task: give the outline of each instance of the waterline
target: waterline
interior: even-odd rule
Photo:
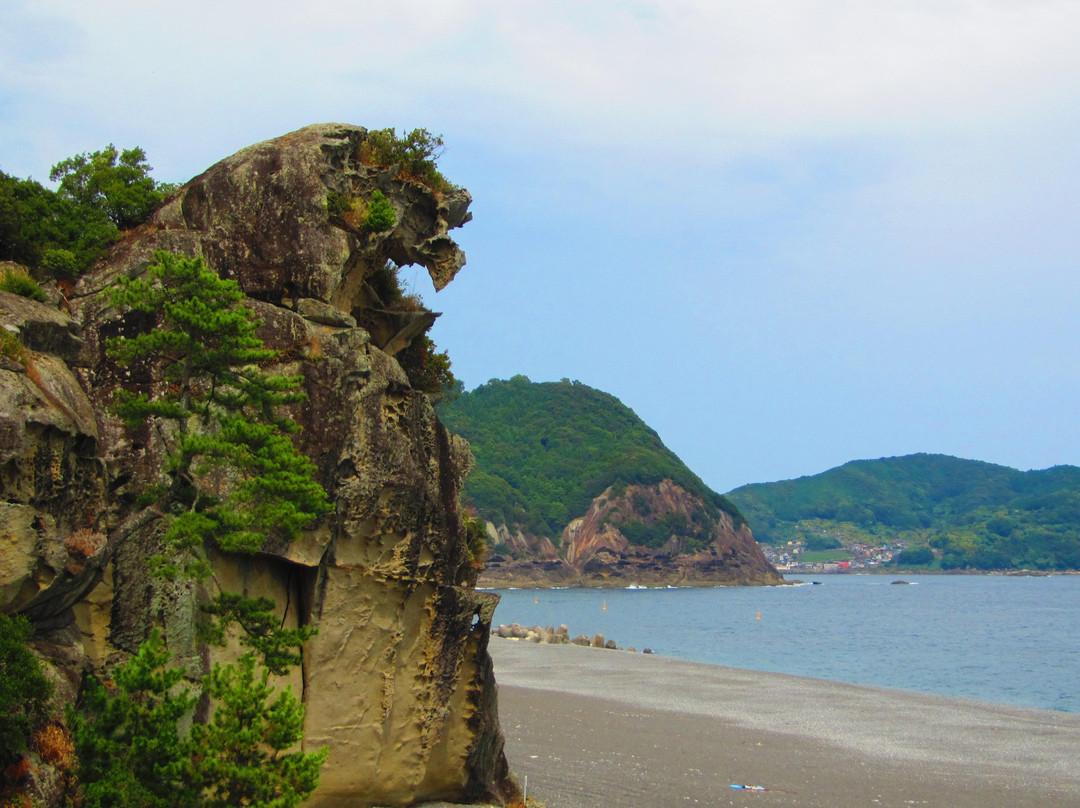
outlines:
[[[891,585],[894,578],[878,575],[806,576],[807,586],[599,590],[505,590],[495,616],[496,623],[555,626],[566,622],[572,635],[600,633],[622,645],[692,661],[1080,713],[1080,576],[1026,578],[999,576],[899,576],[915,585]]]

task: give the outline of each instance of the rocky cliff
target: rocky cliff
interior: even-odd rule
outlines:
[[[782,578],[764,556],[748,526],[725,511],[714,512],[698,497],[668,479],[657,484],[610,487],[593,500],[584,516],[573,519],[565,528],[558,551],[548,539],[489,525],[489,534],[506,555],[497,552],[489,557],[481,576],[482,585],[491,587],[564,586],[624,587],[629,586],[707,586],[737,584],[761,585],[782,583]]]
[[[375,279],[388,260],[426,266],[437,290],[448,284],[465,260],[448,231],[468,221],[470,197],[463,189],[436,190],[361,159],[366,129],[344,125],[318,125],[244,149],[184,185],[148,222],[128,234],[56,307],[0,292],[0,323],[19,343],[0,362],[0,593],[3,610],[30,616],[71,697],[83,670],[98,670],[132,652],[154,626],[162,628],[173,656],[195,676],[237,652],[201,646],[192,629],[200,604],[221,589],[275,599],[283,625],[317,626],[290,684],[307,705],[305,744],[331,750],[311,805],[406,805],[427,799],[502,801],[516,793],[505,763],[487,643],[496,597],[474,590],[477,571],[457,501],[472,458],[466,443],[447,432],[397,359],[437,316],[421,308],[389,306]],[[203,258],[213,270],[240,283],[262,323],[258,336],[285,359],[277,371],[302,376],[307,399],[289,412],[301,426],[296,443],[316,464],[335,511],[290,546],[266,546],[254,558],[216,554],[210,584],[164,583],[149,576],[145,560],[159,548],[161,520],[135,503],[139,492],[160,476],[163,442],[150,428],[128,429],[107,409],[118,389],[147,391],[164,382],[119,368],[104,353],[106,338],[154,325],[108,308],[100,294],[116,277],[139,275],[159,249]],[[394,209],[395,226],[376,233],[363,226],[363,209],[378,189]]]

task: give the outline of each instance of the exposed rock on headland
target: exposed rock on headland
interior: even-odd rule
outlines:
[[[282,624],[318,626],[290,683],[307,707],[305,744],[331,750],[319,787],[309,803],[316,806],[400,806],[431,799],[502,801],[516,793],[504,757],[488,643],[496,596],[474,590],[477,571],[458,504],[463,479],[472,462],[467,444],[443,428],[424,393],[414,389],[396,356],[429,327],[435,313],[388,308],[371,281],[388,259],[426,266],[438,290],[464,265],[464,256],[447,232],[469,220],[467,191],[432,189],[360,160],[365,128],[334,124],[311,127],[244,149],[187,183],[145,224],[130,232],[93,271],[81,278],[63,311],[0,292],[0,320],[26,347],[25,361],[0,364],[0,594],[4,611],[27,614],[50,641],[67,647],[65,671],[72,680],[134,651],[155,625],[163,629],[175,660],[197,675],[237,652],[201,646],[192,629],[198,606],[220,588],[276,600]],[[284,352],[281,372],[302,376],[307,399],[289,413],[302,426],[296,445],[314,460],[335,511],[291,546],[267,546],[255,557],[214,556],[214,584],[164,583],[148,576],[146,560],[159,546],[160,519],[135,505],[136,495],[160,474],[163,444],[149,428],[128,430],[108,409],[117,389],[144,390],[161,383],[117,367],[105,354],[105,339],[146,325],[107,307],[99,294],[118,276],[142,273],[157,249],[203,258],[213,270],[240,283],[262,323],[259,335],[267,347]],[[394,208],[397,225],[380,233],[367,232],[353,213],[378,189]],[[345,200],[345,213],[333,213],[330,199]]]
[[[490,588],[573,586],[602,587],[651,586],[710,586],[730,584],[780,584],[782,578],[763,555],[748,526],[722,510],[717,517],[708,517],[702,500],[668,479],[656,484],[627,486],[620,495],[609,488],[592,502],[585,516],[572,520],[564,530],[559,551],[548,540],[489,526],[489,532],[523,559],[496,554],[488,559],[480,579],[481,585]],[[666,519],[692,525],[702,538],[692,541],[674,533],[661,545],[655,548],[631,542],[626,525],[635,521],[652,525]]]

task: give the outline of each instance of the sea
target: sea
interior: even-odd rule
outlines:
[[[800,577],[802,583],[768,587],[493,590],[502,596],[493,623],[568,627],[570,636],[602,634],[619,645],[691,661],[1069,712],[1080,712],[1080,576],[930,575],[837,574]]]

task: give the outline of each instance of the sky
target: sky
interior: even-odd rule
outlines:
[[[404,268],[403,276],[441,316],[431,334],[467,388],[522,373],[537,382],[570,378],[612,394],[633,409],[708,484],[722,493],[741,485],[819,473],[853,459],[937,452],[1027,469],[1080,463],[1080,148],[1080,4],[1072,0],[398,0],[376,3],[354,0],[190,0],[180,6],[132,0],[5,0],[0,6],[0,171],[45,182],[54,162],[108,145],[144,147],[157,180],[183,182],[244,146],[322,121],[429,131],[444,136],[443,174],[472,193],[474,220],[453,233],[469,260],[453,283],[437,295],[422,269]]]

